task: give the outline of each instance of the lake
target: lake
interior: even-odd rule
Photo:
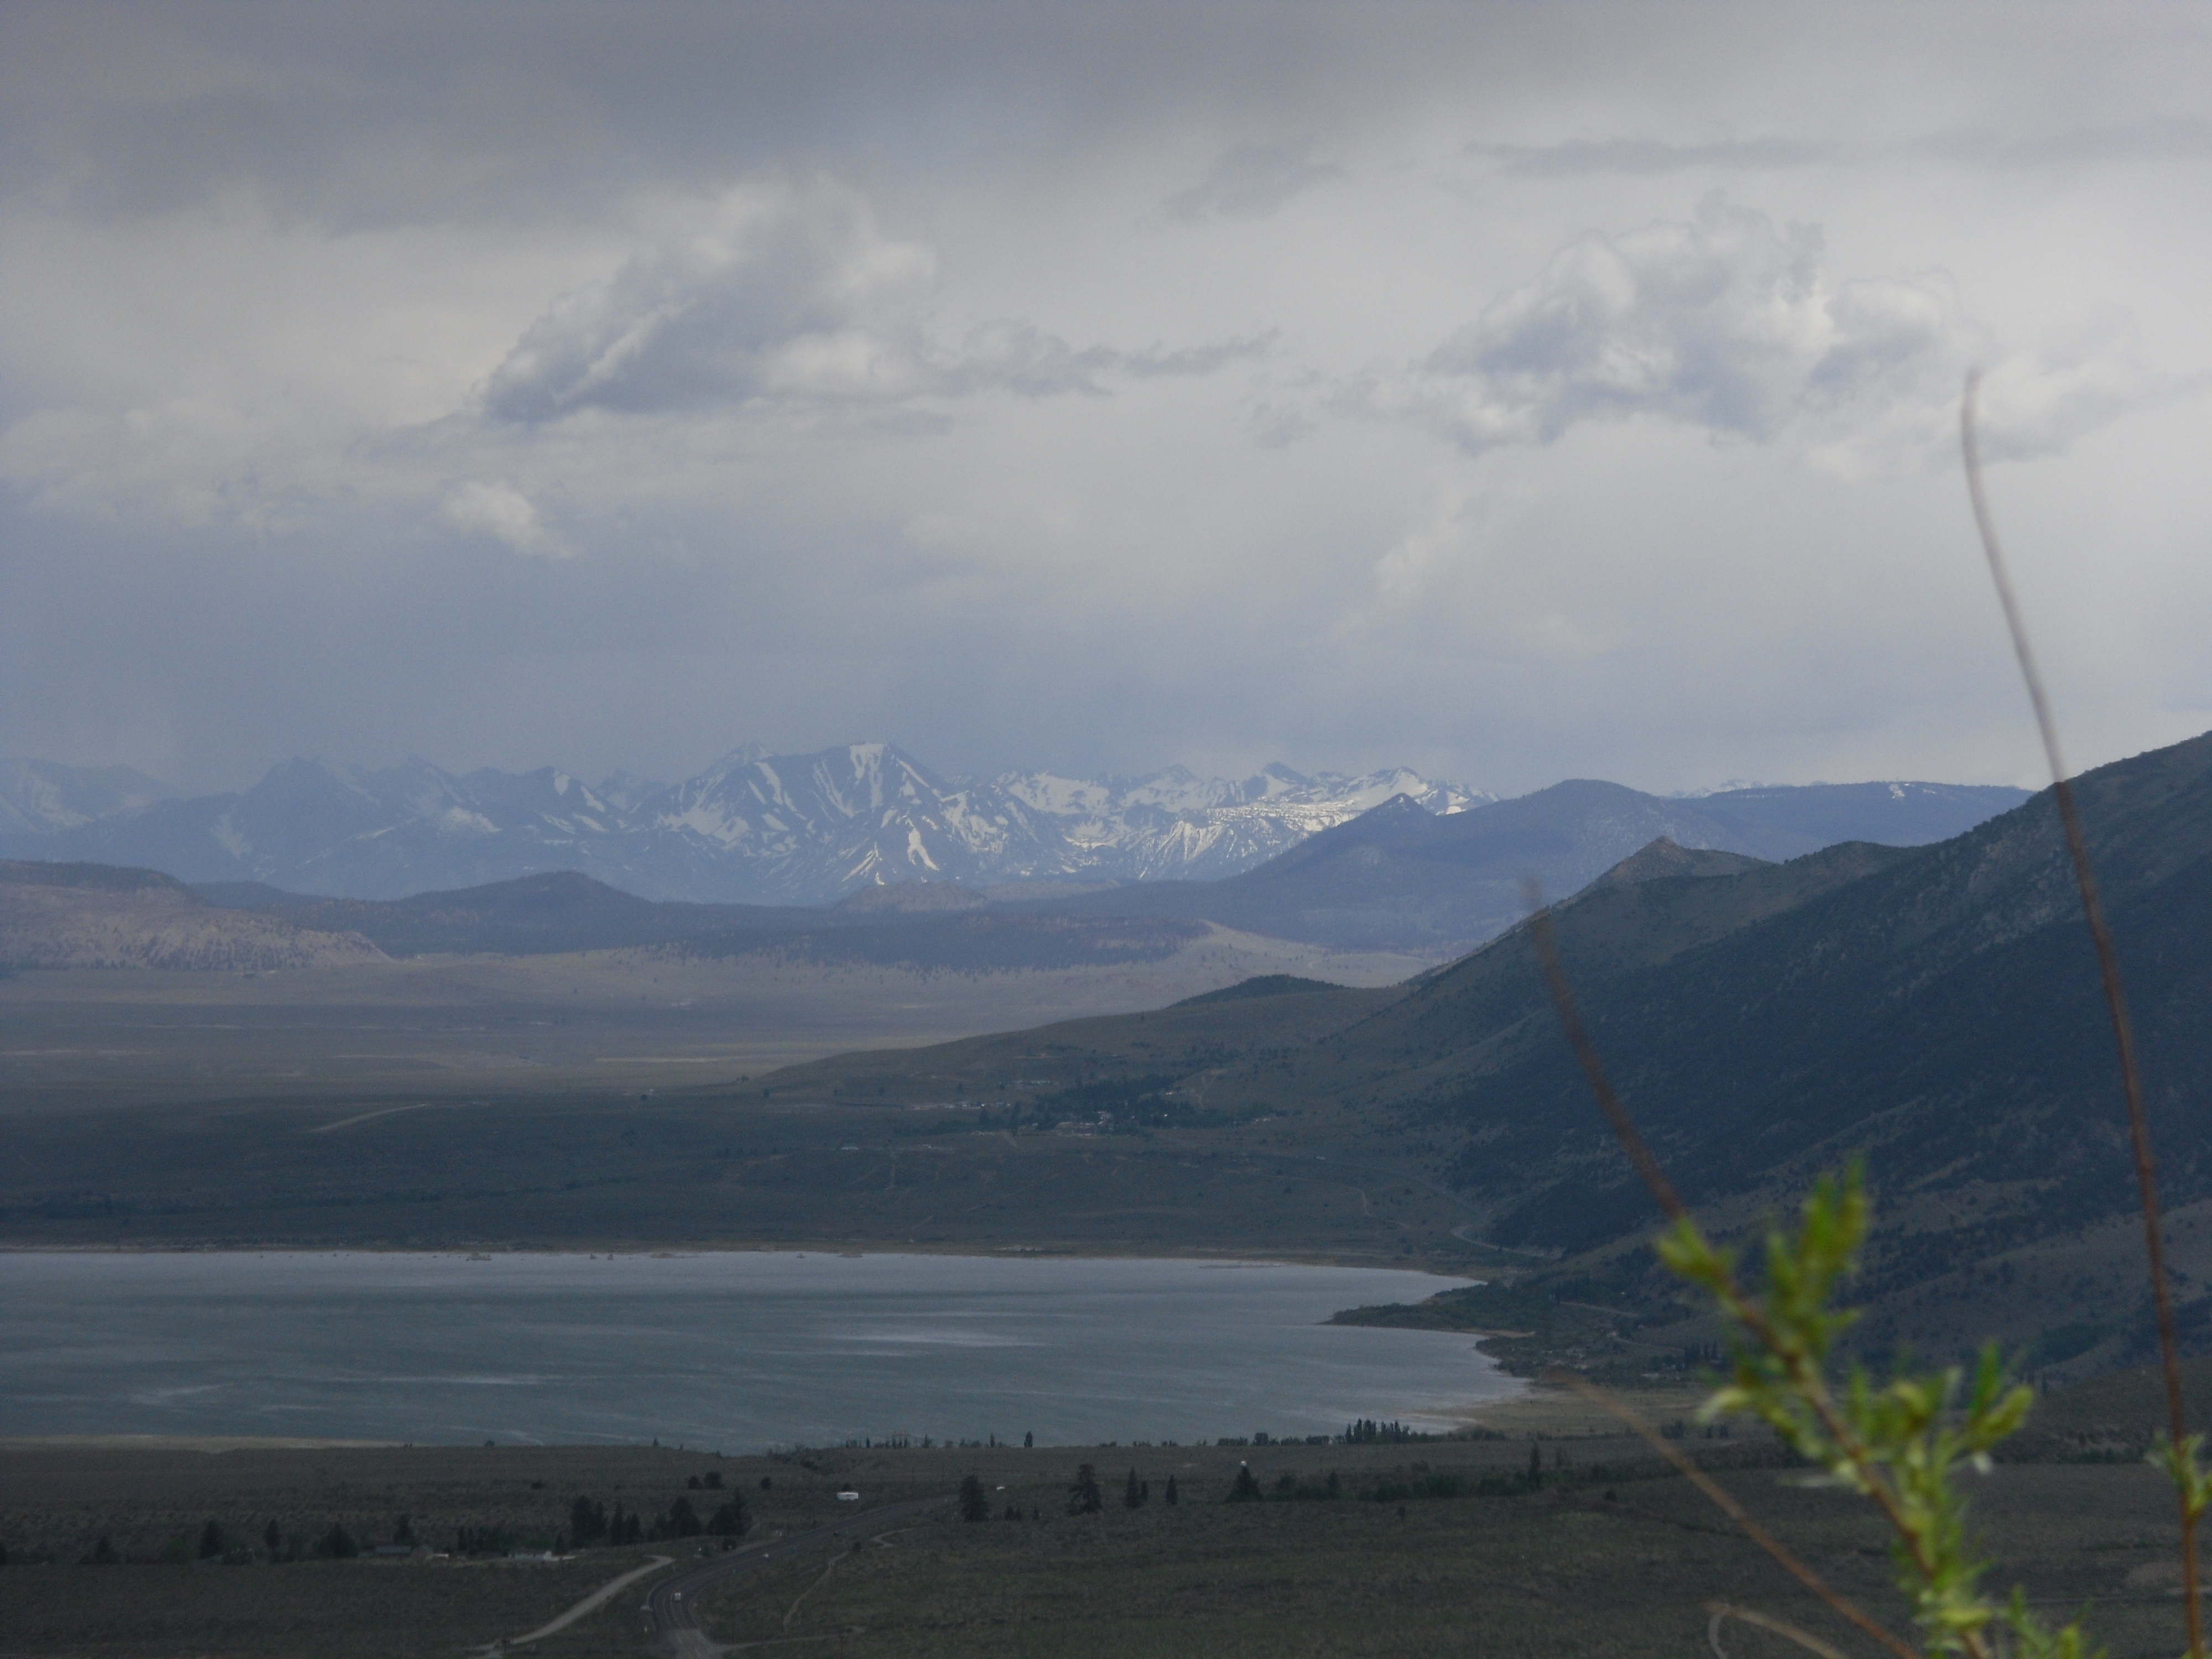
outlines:
[[[1329,1314],[1356,1304],[1418,1300],[1455,1282],[1406,1271],[1183,1261],[759,1252],[613,1255],[344,1253],[0,1253],[0,1436],[120,1434],[368,1439],[421,1443],[659,1442],[732,1452],[897,1436],[1076,1443],[1335,1432],[1360,1415],[1444,1427],[1453,1409],[1520,1392],[1462,1334],[1325,1325]]]

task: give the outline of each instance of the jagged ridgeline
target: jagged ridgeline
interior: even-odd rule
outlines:
[[[292,891],[380,899],[471,886],[552,871],[577,870],[646,897],[719,902],[821,904],[876,883],[1075,884],[1220,877],[1251,868],[1314,833],[1396,798],[1446,814],[1488,802],[1489,795],[1397,768],[1357,776],[1303,774],[1273,764],[1243,780],[1202,779],[1179,767],[1136,778],[1072,779],[1037,771],[1008,771],[986,780],[946,777],[891,744],[874,742],[788,756],[745,747],[678,784],[659,784],[617,774],[594,786],[557,769],[453,774],[417,758],[386,770],[287,761],[244,793],[168,799],[157,783],[130,771],[0,760],[0,855],[144,866],[197,883],[258,881]]]
[[[1352,776],[1269,766],[1243,780],[1202,779],[1178,768],[1139,777],[1077,780],[1031,770],[973,780],[943,776],[890,744],[860,744],[788,757],[746,749],[673,786],[615,775],[593,787],[562,771],[451,773],[420,760],[381,770],[288,761],[244,793],[173,799],[137,773],[0,761],[0,856],[145,866],[198,884],[260,883],[290,892],[386,900],[573,870],[646,899],[756,905],[819,905],[878,884],[966,884],[1000,900],[1057,902],[1102,886],[1206,884],[1254,872],[1327,831],[1364,822],[1360,835],[1330,842],[1259,890],[1224,891],[1210,908],[1136,907],[1138,911],[1249,928],[1290,915],[1297,938],[1407,933],[1458,944],[1487,936],[1511,910],[1510,885],[1531,864],[1568,890],[1656,836],[1771,858],[1856,836],[1901,844],[1941,839],[2017,800],[2018,792],[1912,783],[1737,790],[1695,800],[1665,800],[1603,783],[1565,784],[1488,813],[1492,796],[1400,768]]]

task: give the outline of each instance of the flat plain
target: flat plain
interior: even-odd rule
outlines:
[[[1365,1445],[837,1449],[728,1459],[670,1448],[127,1447],[97,1443],[0,1445],[0,1528],[11,1556],[0,1575],[0,1654],[27,1659],[91,1652],[156,1659],[201,1655],[456,1656],[531,1629],[656,1554],[689,1560],[712,1539],[589,1551],[563,1561],[309,1560],[286,1564],[72,1565],[104,1534],[128,1563],[216,1522],[231,1539],[258,1539],[269,1523],[313,1538],[337,1522],[366,1542],[382,1541],[403,1513],[425,1545],[447,1550],[460,1528],[501,1529],[525,1544],[552,1541],[580,1496],[654,1516],[675,1502],[744,1498],[753,1543],[848,1513],[834,1493],[857,1489],[864,1506],[953,1492],[969,1474],[985,1486],[993,1519],[965,1523],[951,1503],[879,1535],[760,1565],[723,1581],[699,1601],[702,1626],[734,1652],[770,1644],[866,1656],[1389,1654],[1678,1655],[1704,1650],[1715,1601],[1786,1618],[1856,1651],[1853,1638],[1644,1446],[1540,1401],[1498,1408],[1493,1438]],[[2133,1459],[2002,1464],[1974,1492],[2000,1573],[2054,1616],[2084,1607],[2117,1659],[2173,1650],[2179,1623],[2167,1498],[2154,1473]],[[1861,1504],[1808,1482],[1759,1437],[1709,1441],[1692,1425],[1682,1443],[1829,1579],[1900,1626],[1881,1534]],[[557,1658],[648,1653],[639,1587],[526,1650]],[[1763,1632],[1731,1623],[1724,1650],[1759,1656],[1792,1650]],[[1070,1514],[1070,1487],[1086,1462],[1103,1488],[1099,1513]],[[1245,1463],[1268,1498],[1227,1502]],[[1647,1395],[1638,1402],[1660,1422],[1680,1396]],[[1139,1509],[1122,1503],[1132,1471],[1150,1493]],[[1544,1480],[1528,1488],[1532,1452]]]
[[[716,957],[659,946],[529,956],[434,957],[257,975],[131,969],[0,971],[0,1109],[51,1101],[172,1101],[233,1097],[296,1098],[388,1085],[453,1091],[476,1085],[633,1089],[732,1083],[785,1066],[855,1050],[917,1045],[1087,1016],[1145,1011],[1261,975],[1292,973],[1359,987],[1395,984],[1430,964],[1416,954],[1337,951],[1207,926],[1194,940],[1165,956],[1118,964],[1003,971],[828,963],[762,953]]]

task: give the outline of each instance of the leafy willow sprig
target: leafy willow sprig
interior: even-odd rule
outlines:
[[[1860,1165],[1819,1179],[1802,1205],[1796,1231],[1768,1230],[1761,1293],[1745,1289],[1734,1252],[1714,1244],[1695,1223],[1610,1081],[1561,964],[1549,913],[1531,883],[1528,935],[1567,1038],[1608,1124],[1670,1225],[1655,1246],[1667,1267],[1705,1294],[1735,1328],[1729,1375],[1703,1407],[1705,1416],[1753,1415],[1833,1485],[1869,1500],[1889,1522],[1893,1565],[1929,1655],[1966,1654],[1971,1659],[2088,1659],[2093,1651],[2078,1622],[2052,1628],[2033,1615],[2020,1589],[1999,1604],[1980,1589],[1987,1567],[1970,1534],[1959,1474],[1989,1468],[1990,1452],[2023,1425],[2033,1395],[2008,1376],[1995,1345],[1984,1346],[1970,1379],[1963,1367],[1897,1374],[1878,1387],[1861,1364],[1850,1365],[1838,1389],[1832,1376],[1838,1342],[1856,1316],[1833,1302],[1864,1241],[1871,1212]],[[1997,540],[1983,483],[1974,417],[1979,374],[1969,374],[1960,408],[1961,452],[1977,528],[2054,779],[2052,793],[2093,944],[2116,1043],[2138,1187],[2170,1425],[2148,1456],[2176,1489],[2188,1659],[2204,1659],[2196,1530],[2212,1498],[2201,1436],[2188,1433],[2155,1172],[2131,1022],[2077,804],[2060,752],[2053,717]],[[1898,1638],[1827,1585],[1751,1519],[1730,1495],[1638,1425],[1745,1532],[1843,1616],[1895,1651],[1907,1651]],[[1749,1610],[1716,1607],[1714,1619],[1746,1618],[1818,1652],[1833,1652],[1820,1639]]]

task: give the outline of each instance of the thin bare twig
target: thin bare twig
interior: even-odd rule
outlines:
[[[1977,369],[1966,376],[1960,411],[1960,439],[1964,465],[1977,529],[2034,714],[2053,780],[2053,793],[2097,959],[2118,1057],[2142,1208],[2173,1446],[2182,1447],[2187,1432],[2179,1345],[2165,1260],[2161,1214],[2137,1054],[2112,938],[2097,886],[2084,828],[2057,738],[2055,723],[1988,506],[1978,449],[1975,414],[1980,374]],[[2185,1493],[2179,1494],[2185,1601],[2190,1655],[2200,1659],[2204,1651],[2198,1588],[2196,1519]]]
[[[1539,885],[1533,878],[1523,883],[1524,898],[1531,911],[1528,924],[1533,948],[1563,1028],[1607,1122],[1656,1202],[1670,1220],[1680,1222],[1688,1213],[1614,1090],[1585,1024],[1560,960],[1555,929]]]
[[[1688,1213],[1619,1097],[1581,1016],[1558,952],[1555,932],[1537,883],[1532,878],[1524,884],[1524,894],[1534,907],[1528,921],[1529,937],[1563,1025],[1609,1125],[1659,1206],[1674,1221],[1686,1220]],[[1802,1353],[1787,1358],[1796,1387],[1832,1443],[1859,1472],[1865,1492],[1894,1530],[1923,1578],[1933,1583],[1936,1568],[1922,1534],[1911,1523],[1891,1480],[1838,1408],[1824,1378]],[[1720,1296],[1728,1312],[1769,1352],[1784,1353],[1759,1305],[1728,1272]],[[1970,1659],[1988,1659],[1988,1648],[1978,1631],[1959,1632],[1957,1640]]]
[[[1826,1659],[1847,1659],[1839,1650],[1793,1625],[1757,1611],[1717,1601],[1706,1604],[1711,1617],[1707,1640],[1717,1659],[1728,1659],[1720,1642],[1720,1632],[1724,1621],[1729,1619],[1769,1631]]]
[[[1921,1654],[1834,1589],[1755,1521],[1731,1494],[1668,1442],[1629,1406],[1574,1373],[1557,1373],[1550,1379],[1561,1382],[1626,1425],[1713,1503],[1735,1526],[1831,1609],[1904,1659],[1921,1659]]]

